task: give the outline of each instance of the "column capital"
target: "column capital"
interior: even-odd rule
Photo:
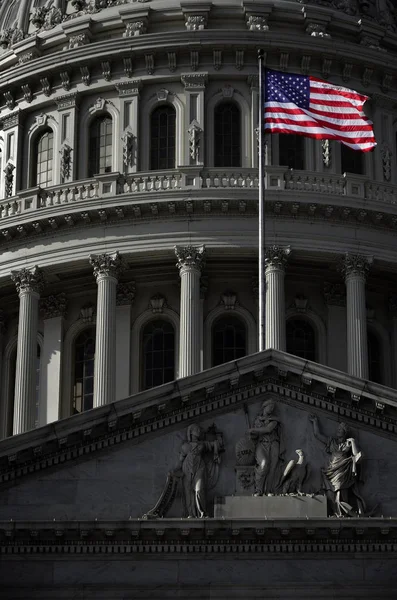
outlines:
[[[204,266],[205,262],[205,246],[203,245],[198,247],[190,246],[175,246],[174,250],[178,261],[176,265],[179,269],[181,274],[185,270],[192,269],[201,271]]]
[[[40,304],[40,310],[43,315],[43,319],[45,320],[57,317],[64,317],[66,313],[67,304],[66,295],[63,291],[62,293],[55,295],[51,295],[41,299]]]
[[[323,292],[325,301],[327,305],[342,306],[342,307],[346,306],[346,286],[342,283],[337,283],[325,282]]]
[[[97,283],[101,277],[112,277],[117,279],[122,271],[126,268],[124,261],[120,254],[117,251],[111,254],[105,253],[96,255],[92,254],[89,258],[90,263],[93,267],[94,275],[96,277]]]
[[[41,269],[36,265],[31,269],[23,268],[18,271],[11,271],[11,280],[15,283],[18,294],[20,295],[25,292],[31,292],[39,294],[43,290],[45,282],[43,273]]]
[[[276,268],[284,270],[286,266],[289,256],[291,252],[290,246],[282,247],[277,245],[273,245],[266,248],[265,253],[265,268]]]
[[[350,253],[346,253],[342,258],[339,265],[339,269],[345,278],[353,276],[361,277],[365,279],[367,276],[371,265],[373,261],[373,257]]]

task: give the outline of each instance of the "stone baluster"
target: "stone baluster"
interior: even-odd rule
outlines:
[[[98,286],[95,357],[94,380],[94,393],[93,406],[97,407],[114,402],[116,398],[116,289],[119,275],[125,266],[119,252],[111,254],[90,255],[90,260]]]
[[[36,417],[36,372],[37,350],[38,316],[40,293],[44,286],[44,278],[41,270],[36,266],[31,269],[24,268],[18,271],[12,271],[11,277],[15,284],[20,298],[15,382],[13,434],[19,434],[34,428]]]
[[[347,353],[348,373],[367,380],[369,375],[368,360],[367,337],[366,303],[365,294],[365,283],[366,279],[372,259],[364,256],[346,253],[340,265],[340,269],[344,276],[346,285],[347,325]]]
[[[285,268],[290,252],[290,247],[282,248],[275,245],[266,249],[265,258],[266,294],[265,319],[265,349],[272,348],[277,350],[286,351],[286,326],[285,303],[285,293],[284,288]]]
[[[200,371],[200,344],[199,344],[201,328],[200,319],[201,315],[200,284],[201,271],[204,264],[205,256],[205,246],[198,247],[186,246],[188,247],[175,246],[175,252],[178,260],[177,265],[179,269],[181,281],[180,320],[179,363],[179,377],[185,377],[196,373]]]

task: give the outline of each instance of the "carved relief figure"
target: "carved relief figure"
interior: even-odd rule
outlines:
[[[302,487],[307,477],[307,465],[305,461],[305,457],[302,449],[297,449],[295,453],[299,456],[297,460],[290,460],[283,473],[280,483],[280,493],[285,495],[292,494],[304,495]]]
[[[327,438],[320,433],[317,416],[311,415],[309,418],[312,423],[314,435],[325,447],[326,452],[331,455],[328,464],[323,470],[323,481],[326,492],[332,503],[335,516],[339,517],[363,515],[365,511],[365,503],[358,490],[359,472],[359,468],[362,455],[354,438],[348,436],[348,429],[346,423],[340,423],[337,430],[336,437]]]
[[[186,512],[188,517],[202,518],[207,516],[207,500],[208,492],[215,484],[218,478],[218,473],[220,461],[219,454],[222,449],[222,442],[220,437],[211,442],[204,439],[204,433],[198,424],[193,424],[188,427],[187,434],[187,440],[181,447],[179,468],[183,474],[183,487]]]
[[[268,400],[262,404],[261,411],[255,419],[253,428],[249,430],[251,437],[257,440],[255,455],[256,464],[255,475],[255,495],[259,496],[263,494],[274,494],[278,485],[279,468],[282,459],[283,449],[281,439],[281,422],[272,414],[276,403],[272,400]]]

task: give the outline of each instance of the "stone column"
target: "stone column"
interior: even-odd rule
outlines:
[[[265,349],[272,348],[277,350],[286,351],[286,327],[285,304],[285,296],[284,285],[285,269],[288,257],[290,253],[290,247],[282,248],[275,245],[266,249],[265,260],[266,292],[265,323]]]
[[[366,303],[365,296],[365,284],[366,278],[372,259],[364,256],[346,253],[342,261],[340,268],[345,278],[346,288],[347,318],[347,353],[348,373],[367,380],[369,375],[368,361],[367,338]]]
[[[346,310],[346,289],[343,283],[324,282],[324,299],[327,306],[327,363],[330,367],[347,372],[347,342],[346,333],[347,329]]]
[[[205,258],[205,246],[198,247],[186,246],[187,247],[175,246],[175,252],[178,260],[177,265],[179,269],[181,280],[180,325],[179,354],[179,372],[178,376],[181,378],[194,374],[200,371],[200,344],[199,344],[201,328],[200,318],[201,314],[200,287],[200,277]]]
[[[4,384],[3,348],[4,335],[6,328],[6,316],[3,310],[0,308],[0,381],[3,382],[0,388],[0,440],[7,437],[8,418],[7,409],[8,411],[7,400],[7,391]]]
[[[127,284],[122,283],[117,285],[116,302],[116,337],[117,341],[116,352],[116,401],[128,397],[130,393],[131,353],[131,307],[134,301],[135,295],[135,282],[132,281]],[[133,349],[137,352],[140,349]]]
[[[20,299],[16,367],[14,405],[13,434],[19,434],[34,428],[36,416],[36,371],[37,349],[38,317],[38,305],[40,293],[44,286],[43,272],[36,266],[31,269],[24,268],[18,271],[12,271],[11,277],[15,284]]]
[[[93,404],[94,408],[114,402],[116,397],[116,288],[119,275],[124,266],[122,259],[118,252],[111,254],[90,255],[90,262],[93,267],[98,287],[97,305],[96,337],[94,379],[94,397]]]
[[[40,383],[39,422],[40,426],[56,421],[60,418],[61,410],[61,375],[62,363],[63,329],[64,319],[66,312],[66,296],[64,292],[57,295],[52,295],[42,299],[40,303],[40,309],[43,316],[44,336],[41,358]]]

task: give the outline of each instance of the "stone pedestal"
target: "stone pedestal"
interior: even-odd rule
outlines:
[[[214,510],[214,518],[234,519],[259,518],[267,519],[276,518],[327,518],[327,501],[325,496],[319,495],[314,496],[262,496],[258,497],[250,496],[231,496],[219,497],[215,499]]]

